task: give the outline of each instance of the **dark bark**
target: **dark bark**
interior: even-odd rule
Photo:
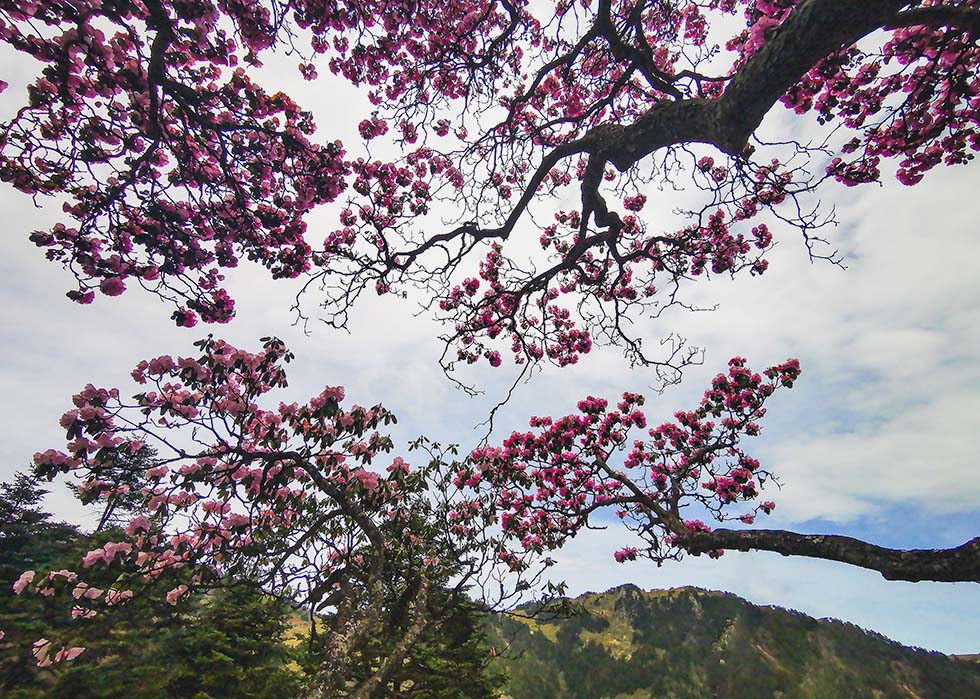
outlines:
[[[681,143],[699,142],[711,144],[732,155],[741,155],[751,135],[781,96],[823,58],[855,43],[870,33],[891,23],[905,2],[901,0],[804,0],[772,34],[765,45],[737,73],[721,97],[716,100],[692,99],[660,102],[630,126],[600,126],[581,139],[584,151],[603,156],[623,171],[660,148]]]
[[[710,532],[686,533],[677,543],[694,555],[718,549],[747,551],[751,550],[770,551],[788,556],[793,555],[837,561],[877,571],[887,580],[954,582],[980,582],[980,536],[957,547],[948,549],[920,549],[906,550],[885,548],[854,538],[836,535],[811,535],[778,530],[735,530],[720,529]]]
[[[893,29],[901,27],[924,26],[935,28],[947,27],[968,32],[974,39],[980,36],[980,11],[965,7],[937,6],[931,6],[901,12],[886,28]]]

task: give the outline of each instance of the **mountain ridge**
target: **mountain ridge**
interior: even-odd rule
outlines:
[[[645,591],[630,583],[602,592],[589,592],[567,601],[576,615],[562,619],[498,617],[491,622],[489,636],[500,656],[494,665],[510,676],[506,696],[515,699],[679,699],[724,698],[823,699],[867,697],[871,699],[980,699],[980,663],[967,657],[948,656],[939,652],[905,646],[879,633],[836,619],[816,619],[796,610],[755,605],[732,593],[689,587]]]

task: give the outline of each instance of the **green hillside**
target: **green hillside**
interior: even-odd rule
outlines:
[[[817,620],[794,611],[756,606],[732,594],[687,588],[647,592],[629,584],[601,594],[588,593],[574,600],[575,616],[550,622],[501,616],[492,621],[490,635],[498,656],[496,666],[510,676],[507,692],[512,699],[836,699],[980,699],[980,665],[933,652],[909,648],[853,625],[831,620]]]

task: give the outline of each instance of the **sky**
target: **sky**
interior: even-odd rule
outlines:
[[[568,414],[586,394],[614,398],[624,390],[646,392],[651,422],[696,405],[709,380],[736,354],[760,368],[796,356],[804,369],[798,384],[771,399],[762,434],[749,449],[783,484],[767,496],[778,504],[763,526],[812,533],[841,533],[897,548],[953,547],[980,533],[980,479],[974,459],[980,448],[980,239],[974,198],[980,189],[980,167],[970,166],[933,171],[911,190],[893,181],[850,190],[830,183],[821,193],[823,207],[835,207],[839,225],[827,234],[844,256],[846,270],[809,259],[798,232],[778,228],[768,271],[762,277],[711,280],[691,288],[688,298],[713,313],[670,313],[647,329],[653,338],[675,332],[707,350],[704,365],[687,370],[683,383],[657,395],[651,370],[631,370],[616,349],[597,350],[572,368],[548,368],[519,390],[497,418],[497,440],[524,426],[531,415]],[[345,334],[314,324],[307,336],[288,312],[297,287],[244,265],[229,275],[228,286],[237,302],[238,316],[227,326],[178,329],[169,321],[170,308],[139,290],[81,307],[64,298],[73,281],[67,272],[47,262],[26,236],[59,221],[60,206],[51,200],[37,203],[3,185],[0,196],[7,234],[0,241],[0,385],[7,399],[0,404],[0,481],[29,466],[33,452],[64,446],[58,418],[69,407],[71,395],[87,383],[136,391],[128,373],[139,360],[161,354],[193,354],[192,342],[210,332],[250,349],[266,334],[282,337],[298,357],[288,367],[290,386],[275,400],[306,400],[327,385],[345,384],[349,399],[367,406],[381,401],[400,417],[394,436],[402,442],[421,434],[472,449],[484,433],[478,426],[515,376],[511,370],[481,368],[466,376],[486,390],[473,398],[454,388],[439,370],[439,328],[409,301],[365,297]],[[762,553],[728,553],[719,560],[692,558],[657,566],[649,562],[615,563],[611,552],[631,543],[628,532],[613,527],[583,533],[560,552],[552,577],[567,580],[572,595],[631,582],[647,589],[687,585],[732,591],[757,604],[789,607],[817,617],[839,618],[879,632],[900,642],[949,653],[980,653],[980,585],[886,582],[879,574],[836,563]],[[304,83],[273,62],[264,75],[315,111],[323,138],[354,142],[361,97],[336,84]],[[12,87],[0,97],[0,119],[10,118],[33,67],[0,51],[0,67]],[[86,526],[94,523],[64,493],[54,493],[49,509]],[[651,190],[645,216],[668,215],[684,195]],[[312,236],[331,229],[328,213],[310,219]],[[778,131],[789,117],[775,113],[768,126]],[[315,296],[305,301],[315,311]]]

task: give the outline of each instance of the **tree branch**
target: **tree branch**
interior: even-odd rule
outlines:
[[[913,9],[899,13],[893,22],[888,23],[884,28],[889,29],[895,29],[914,26],[926,26],[934,28],[947,27],[968,31],[975,38],[980,36],[980,11],[965,7],[937,6],[932,6]]]
[[[772,551],[786,556],[795,555],[841,562],[877,571],[887,580],[954,582],[980,582],[980,536],[957,547],[948,549],[920,549],[906,550],[886,548],[847,536],[801,534],[780,530],[738,530],[718,529],[710,532],[678,532],[678,544],[692,554],[697,555],[718,549],[747,551],[751,550]]]
[[[597,138],[599,127],[583,137],[583,141],[593,138],[602,142],[598,151],[622,171],[660,148],[680,143],[698,142],[712,144],[732,156],[741,154],[749,138],[778,99],[822,59],[840,49],[852,45],[868,34],[890,23],[905,3],[901,0],[868,0],[858,3],[841,0],[804,0],[774,32],[767,42],[737,73],[721,97],[717,100],[695,99],[659,102],[633,124],[620,128],[615,137]]]

